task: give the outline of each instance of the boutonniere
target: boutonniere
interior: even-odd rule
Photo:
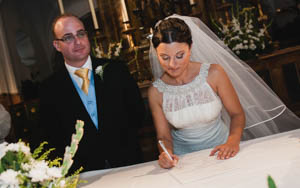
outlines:
[[[96,66],[98,67],[95,69],[96,74],[99,76],[100,76],[100,77],[103,81],[103,77],[104,69],[108,64],[109,63],[106,63],[103,65]]]

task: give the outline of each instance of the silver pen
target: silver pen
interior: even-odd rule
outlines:
[[[163,143],[163,141],[159,140],[158,141],[159,143],[164,152],[166,153],[169,158],[169,159],[173,161],[173,159],[167,150]]]

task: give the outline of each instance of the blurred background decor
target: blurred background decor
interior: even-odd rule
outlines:
[[[213,26],[215,27],[215,31],[220,38],[237,56],[243,60],[247,60],[255,58],[264,53],[272,51],[272,41],[267,29],[271,26],[271,20],[266,26],[262,19],[259,19],[258,9],[254,7],[247,7],[241,8],[237,2],[235,7],[231,6],[231,19],[223,20],[223,18],[220,18],[217,20],[212,19]]]

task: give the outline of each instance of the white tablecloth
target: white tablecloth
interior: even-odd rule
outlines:
[[[237,156],[228,160],[218,160],[213,157],[209,157],[210,149],[189,154],[181,157],[177,168],[169,169],[162,169],[158,166],[157,161],[148,162],[132,166],[112,169],[86,172],[81,174],[81,179],[89,181],[88,183],[80,185],[80,187],[89,188],[164,188],[172,187],[173,188],[200,188],[198,187],[208,188],[267,188],[267,176],[270,175],[274,180],[278,188],[300,188],[300,129],[248,141],[241,143],[241,149]]]

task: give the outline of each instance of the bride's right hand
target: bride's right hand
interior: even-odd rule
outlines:
[[[159,155],[159,159],[158,162],[161,168],[165,168],[168,169],[173,167],[177,165],[175,164],[177,164],[179,160],[178,156],[174,154],[170,154],[173,160],[171,160],[165,152],[163,152]]]

